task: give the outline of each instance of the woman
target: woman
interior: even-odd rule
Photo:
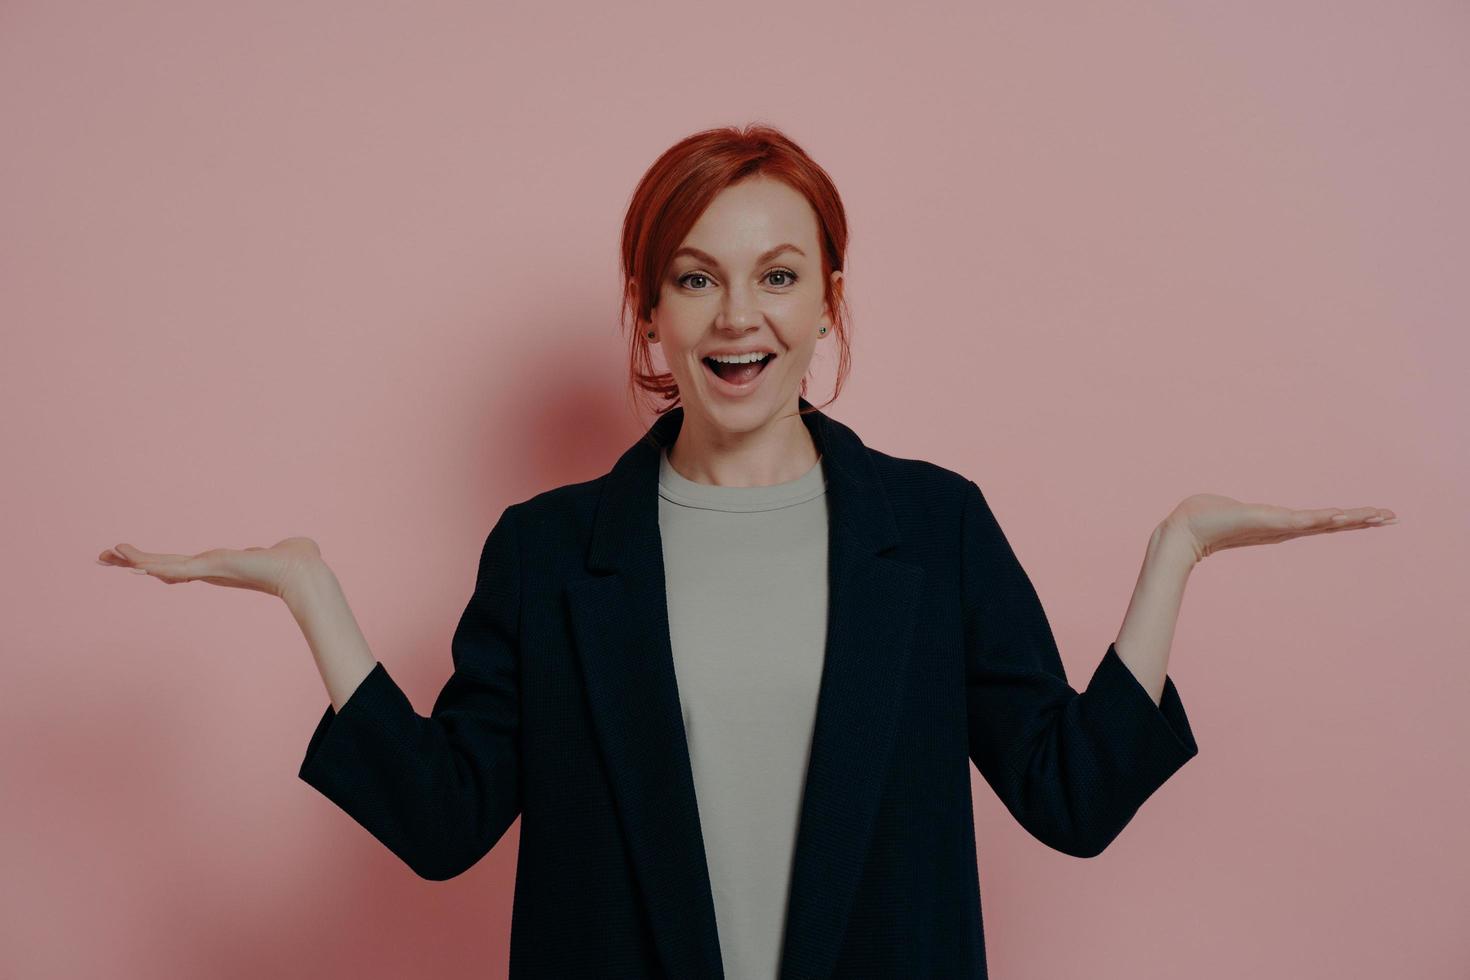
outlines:
[[[819,342],[839,344],[838,392],[848,365],[842,282],[847,235],[843,206],[827,174],[779,131],[752,127],[699,132],[669,149],[646,173],[631,202],[622,237],[626,311],[632,316],[633,383],[666,399],[665,411],[607,474],[508,506],[485,540],[474,590],[452,640],[453,672],[427,717],[420,716],[366,645],[335,578],[310,538],[289,538],[272,547],[160,556],[120,544],[99,558],[173,583],[196,580],[268,592],[284,600],[302,628],[332,700],[312,735],[299,773],[425,879],[449,879],[473,866],[523,813],[509,958],[511,975],[637,977],[986,976],[969,775],[972,761],[1018,822],[1046,845],[1081,858],[1102,852],[1166,778],[1198,752],[1180,698],[1165,667],[1189,568],[1220,549],[1369,526],[1393,515],[1374,507],[1299,511],[1202,494],[1183,501],[1155,530],[1122,628],[1081,693],[1069,686],[1043,607],[975,482],[940,466],[876,451],[805,399],[807,369]],[[660,347],[669,372],[654,373],[651,347]]]

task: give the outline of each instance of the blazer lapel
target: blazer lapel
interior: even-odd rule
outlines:
[[[661,960],[672,977],[723,976],[711,888],[670,642],[661,537],[658,526],[657,479],[660,449],[673,444],[684,415],[677,407],[656,420],[644,437],[623,453],[603,484],[587,558],[589,577],[567,584],[566,595],[594,725]],[[892,749],[923,570],[880,554],[900,540],[896,522],[868,451],[852,430],[818,411],[802,416],[823,458],[829,513],[829,605],[825,658],[793,861],[780,977],[829,977],[845,930]]]

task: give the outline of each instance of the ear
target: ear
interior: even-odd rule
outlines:
[[[636,280],[630,280],[627,287],[627,300],[630,308],[637,312],[638,309],[638,285]],[[653,324],[651,320],[644,320],[640,318],[637,321],[636,325],[638,329],[645,331],[651,328]]]
[[[840,270],[834,270],[830,276],[834,301],[841,300],[842,294],[844,273]],[[830,330],[834,323],[835,315],[831,304],[827,304],[822,321]]]
[[[638,294],[636,281],[630,280],[627,289],[628,302],[631,309],[635,311],[635,322],[634,327],[638,332],[646,335],[649,330],[655,330],[655,338],[646,338],[650,344],[656,344],[660,342],[656,332],[656,326],[651,319],[644,319],[637,317],[636,312],[638,308]]]

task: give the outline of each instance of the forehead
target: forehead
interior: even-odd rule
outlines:
[[[798,246],[810,257],[817,255],[818,224],[815,212],[802,194],[783,181],[759,175],[738,182],[724,189],[717,195],[695,223],[681,245],[693,247],[722,258],[751,258],[778,243],[789,242]]]

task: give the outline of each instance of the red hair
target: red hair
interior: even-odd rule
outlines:
[[[774,127],[753,123],[743,129],[732,126],[709,129],[688,136],[665,151],[645,172],[632,196],[623,225],[621,256],[623,283],[622,325],[630,330],[630,398],[637,399],[637,388],[663,399],[655,414],[662,415],[679,404],[678,386],[671,372],[654,373],[650,343],[637,324],[648,320],[659,299],[661,284],[674,252],[715,196],[730,184],[757,174],[781,180],[805,196],[816,214],[822,257],[822,281],[839,353],[838,368],[832,399],[815,409],[824,407],[837,398],[850,367],[849,320],[843,289],[834,289],[830,272],[844,269],[849,234],[843,205],[831,177],[794,142]],[[807,378],[803,376],[799,393],[806,396]],[[633,283],[648,285],[635,290]]]

